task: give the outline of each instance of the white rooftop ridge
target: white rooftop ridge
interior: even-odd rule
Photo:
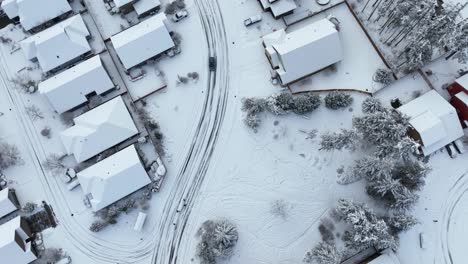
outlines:
[[[273,1],[269,0],[259,0],[262,7],[264,11],[266,11],[270,10],[274,17],[277,18],[289,14],[294,11],[297,7],[297,5],[294,0],[277,0]]]
[[[62,113],[72,109],[88,101],[86,96],[91,93],[102,94],[114,88],[114,85],[102,63],[99,54],[69,69],[54,76],[39,84],[39,89],[40,93],[45,95],[52,106],[58,113]]]
[[[323,19],[287,34],[284,29],[278,30],[263,37],[263,43],[265,47],[265,52],[277,74],[282,84],[286,85],[312,74],[342,60],[343,56],[343,52],[339,33],[336,29],[335,25],[327,19]]]
[[[462,76],[455,80],[456,84],[457,83],[466,89],[468,89],[468,74],[466,74]],[[467,9],[468,11],[468,8],[466,8]]]
[[[140,16],[152,10],[161,6],[161,4],[160,0],[140,0],[133,3],[133,5],[134,9],[138,16]]]
[[[82,162],[116,145],[137,134],[138,130],[135,125],[122,98],[119,96],[73,119],[75,125],[61,132],[61,136],[62,142],[68,155],[74,155],[77,162]]]
[[[12,19],[19,17],[20,22],[24,29],[28,31],[45,23],[68,12],[72,11],[71,7],[67,0],[4,0],[1,5],[1,6],[9,18]]]
[[[28,234],[28,231],[23,228],[25,223],[23,219],[19,216],[0,226],[0,254],[2,263],[15,264],[27,264],[37,259],[34,254],[31,250],[31,241],[27,242],[31,234]]]
[[[90,34],[80,14],[78,14],[28,38],[20,42],[21,47],[27,59],[32,60],[37,59],[43,71],[44,72],[48,72],[73,60],[90,51],[92,51],[87,39],[90,35]]]
[[[397,109],[398,111],[410,117],[410,123],[419,135],[422,142],[422,149],[425,156],[429,155],[450,143],[458,139],[463,136],[463,131],[458,118],[456,109],[451,105],[441,96],[436,91],[432,90]]]
[[[10,198],[9,194],[10,192],[9,188],[6,188],[0,191],[0,218],[1,218],[17,210],[18,209],[17,207]]]
[[[111,40],[117,54],[123,65],[127,70],[152,58],[160,54],[173,47],[174,47],[174,43],[165,24],[167,17],[161,13],[147,19],[132,27],[111,37]]]
[[[120,8],[124,6],[133,2],[135,0],[113,0],[116,7],[119,8]]]
[[[89,199],[94,212],[104,208],[151,183],[147,173],[142,165],[134,145],[132,145],[82,171],[78,172],[77,176],[82,187],[84,193]]]

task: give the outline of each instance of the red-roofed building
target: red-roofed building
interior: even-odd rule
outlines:
[[[450,103],[456,108],[459,118],[464,128],[468,127],[468,74],[466,74],[459,78],[447,89],[451,97]]]

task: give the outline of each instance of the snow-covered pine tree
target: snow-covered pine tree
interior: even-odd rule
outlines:
[[[334,244],[330,244],[326,242],[321,242],[315,246],[311,251],[307,252],[303,262],[307,263],[330,264],[337,264],[341,263],[342,256],[340,252],[339,252]]]
[[[395,235],[401,232],[407,231],[420,222],[414,217],[404,212],[398,212],[389,217],[384,217],[385,220],[392,230],[392,233]]]
[[[386,111],[386,109],[382,104],[382,103],[378,98],[372,97],[368,97],[363,101],[362,106],[362,112],[365,114],[370,114],[378,112],[382,112]]]
[[[337,132],[323,134],[321,137],[320,150],[340,150],[345,149],[354,150],[356,146],[356,142],[358,141],[358,134],[353,130],[348,130],[342,129],[339,133],[335,133]]]
[[[353,97],[350,95],[346,93],[339,91],[333,91],[329,93],[328,93],[324,100],[325,102],[325,106],[328,108],[335,110],[342,108],[345,108],[351,105],[353,101]]]
[[[294,106],[293,111],[297,114],[304,114],[309,113],[313,111],[319,107],[321,103],[321,100],[319,95],[311,93],[306,93],[308,94],[301,94],[297,95],[293,98]]]

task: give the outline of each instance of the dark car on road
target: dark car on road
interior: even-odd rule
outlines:
[[[215,71],[216,69],[217,64],[216,62],[216,58],[214,57],[209,57],[209,67],[210,71]]]

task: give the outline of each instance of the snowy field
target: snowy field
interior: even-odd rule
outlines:
[[[282,90],[270,82],[270,65],[264,53],[260,37],[285,26],[283,20],[274,20],[269,13],[263,13],[263,22],[248,28],[244,27],[243,19],[262,12],[257,0],[219,1],[226,35],[225,43],[220,40],[216,45],[228,48],[228,59],[218,53],[218,66],[224,58],[228,63],[228,69],[218,69],[218,76],[227,73],[228,89],[225,111],[217,140],[208,158],[206,174],[198,192],[193,195],[194,203],[178,249],[178,263],[195,263],[196,231],[206,219],[228,218],[237,225],[241,237],[232,258],[224,263],[241,264],[300,264],[304,255],[321,238],[317,228],[321,217],[341,198],[349,198],[374,203],[365,194],[362,182],[343,187],[336,183],[337,170],[345,168],[361,157],[359,153],[318,151],[319,137],[324,132],[351,127],[352,116],[361,114],[360,104],[369,95],[353,92],[354,104],[343,110],[330,110],[322,106],[312,113],[304,116],[284,116],[262,115],[262,123],[256,133],[246,127],[242,120],[241,101],[243,97],[268,96]],[[153,195],[146,225],[140,234],[132,230],[138,210],[119,217],[118,224],[108,227],[99,233],[92,233],[87,229],[93,218],[92,212],[83,205],[80,187],[69,192],[61,180],[41,170],[40,164],[48,154],[64,152],[58,134],[66,127],[40,94],[28,94],[17,91],[9,81],[19,70],[31,64],[24,59],[20,51],[11,53],[11,46],[1,45],[0,116],[0,137],[19,146],[25,164],[8,170],[6,174],[16,189],[21,203],[46,200],[52,204],[59,221],[58,227],[47,232],[44,239],[47,247],[61,247],[79,264],[151,263],[157,245],[163,243],[162,228],[172,202],[177,202],[173,196],[184,173],[186,159],[190,156],[199,132],[213,122],[199,122],[208,111],[205,106],[210,92],[208,66],[209,52],[201,20],[211,16],[200,14],[195,2],[187,0],[189,17],[178,23],[171,22],[171,28],[182,35],[181,54],[159,60],[155,66],[147,66],[149,74],[139,81],[130,84],[122,73],[121,65],[113,66],[107,51],[101,55],[115,82],[134,91],[134,97],[140,97],[138,89],[154,91],[161,81],[155,73],[154,68],[164,72],[164,88],[144,98],[147,108],[161,127],[166,151],[165,162],[169,170],[160,192]],[[468,203],[468,153],[451,160],[446,152],[435,153],[429,162],[433,169],[428,178],[415,212],[421,223],[402,237],[398,256],[403,264],[464,264],[467,258],[464,240],[468,235],[467,217]],[[302,89],[313,90],[336,89],[352,89],[369,92],[380,91],[374,95],[388,105],[391,99],[397,97],[406,102],[430,89],[419,74],[409,75],[382,89],[372,81],[372,75],[383,63],[344,4],[289,27],[288,32],[331,14],[337,16],[342,23],[342,36],[345,58],[337,67],[337,72],[320,72],[302,84]],[[85,0],[101,34],[106,38],[120,31],[123,20],[118,16],[109,16],[101,1]],[[451,64],[449,68],[441,59],[428,66],[434,72],[430,77],[437,89],[458,77],[453,74],[460,66]],[[270,213],[274,201],[283,201],[287,206],[287,217],[283,218]],[[27,105],[36,105],[42,112],[45,118],[33,120],[24,112]],[[190,72],[198,72],[201,79],[183,84],[176,83],[177,75],[185,75]],[[418,240],[421,231],[427,236],[428,244],[427,249],[420,249]],[[46,126],[52,129],[51,139],[40,136],[40,131]],[[306,132],[317,130],[317,138],[308,139]],[[40,69],[34,68],[32,74],[40,79]],[[21,37],[16,28],[11,34]],[[223,87],[215,86],[214,95]],[[162,258],[153,263],[164,263]],[[321,92],[322,99],[327,92]]]

